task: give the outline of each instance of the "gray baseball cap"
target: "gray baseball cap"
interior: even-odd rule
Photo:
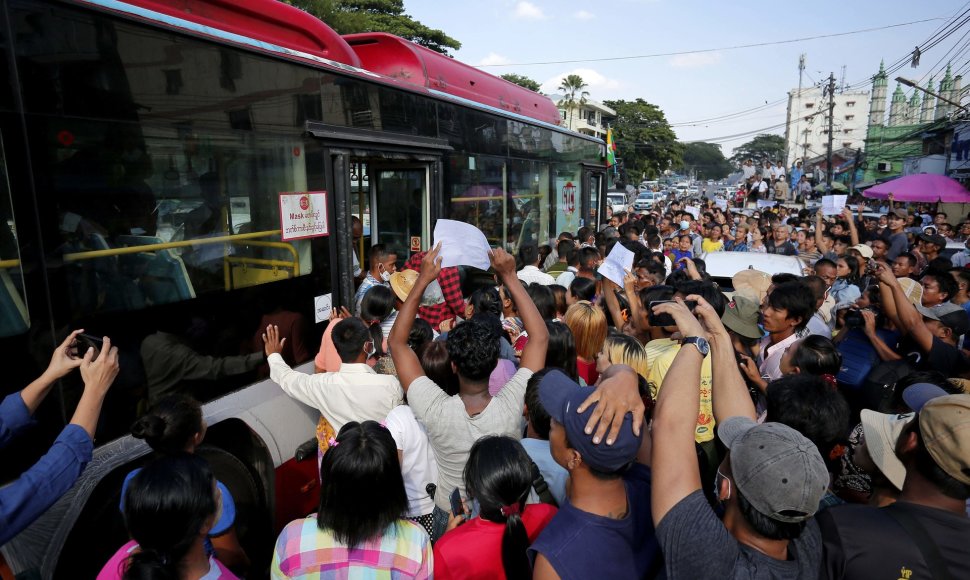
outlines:
[[[730,462],[734,481],[740,492],[758,512],[774,520],[785,522],[801,522],[815,514],[829,484],[829,475],[820,453],[814,444],[797,431],[780,423],[758,424],[746,417],[730,417],[719,425],[718,436],[730,451]]]

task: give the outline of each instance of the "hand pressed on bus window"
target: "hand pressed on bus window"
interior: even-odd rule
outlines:
[[[274,353],[279,354],[281,353],[286,340],[286,338],[280,339],[280,333],[277,325],[271,325],[273,324],[267,326],[266,331],[262,336],[265,353],[267,357]]]

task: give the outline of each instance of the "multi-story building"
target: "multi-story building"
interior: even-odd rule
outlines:
[[[898,82],[891,99],[888,120],[886,116],[886,104],[888,85],[887,74],[881,62],[879,71],[873,78],[872,98],[866,140],[866,158],[863,182],[870,183],[882,178],[888,178],[902,173],[905,159],[923,155],[923,135],[946,125],[950,115],[956,111],[956,107],[914,89],[912,96],[908,99]],[[960,102],[962,77],[958,75],[954,77],[948,64],[945,74],[936,91],[931,77],[926,87],[929,92],[936,92],[950,101]]]
[[[612,109],[599,102],[587,98],[584,102],[577,101],[573,107],[567,107],[564,95],[549,95],[559,109],[562,120],[562,126],[575,131],[600,138],[606,140],[608,126],[604,119],[616,117],[616,112]]]
[[[806,160],[826,155],[829,136],[829,100],[820,87],[808,87],[800,90],[796,88],[789,92],[786,132],[786,147],[787,155],[785,168],[790,167],[797,160]],[[833,131],[832,150],[847,149],[863,149],[865,145],[866,131],[869,114],[869,91],[846,91],[835,93],[832,125]]]

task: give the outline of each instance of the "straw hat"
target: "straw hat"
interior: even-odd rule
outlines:
[[[418,278],[418,271],[408,269],[408,270],[399,271],[392,274],[390,280],[390,285],[392,290],[400,301],[405,301]]]

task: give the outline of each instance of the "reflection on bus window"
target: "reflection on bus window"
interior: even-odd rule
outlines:
[[[54,171],[64,257],[75,312],[128,310],[192,299],[203,293],[225,291],[296,277],[311,272],[310,247],[307,241],[280,241],[278,193],[307,190],[302,140],[290,138],[235,140],[228,134],[198,132],[184,128],[141,127],[141,137],[129,130],[110,126],[96,137],[100,124],[75,128],[77,145],[60,146]]]
[[[550,207],[549,190],[549,165],[533,162],[515,160],[511,163],[511,171],[509,175],[509,201],[507,208],[508,239],[507,244],[514,254],[521,246],[546,244],[549,240]]]
[[[24,289],[24,280],[22,274],[18,240],[10,191],[2,139],[0,139],[0,337],[15,336],[26,332],[30,323]]]
[[[474,225],[483,232],[491,245],[504,247],[507,241],[505,222],[507,197],[506,178],[507,167],[504,160],[482,156],[455,155],[451,161],[450,183],[446,184],[449,190],[451,219],[465,222]]]

